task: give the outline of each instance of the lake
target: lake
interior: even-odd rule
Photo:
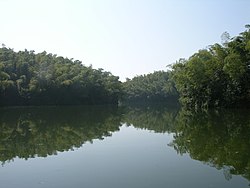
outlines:
[[[250,110],[245,109],[229,109],[194,112],[172,106],[117,107],[111,106],[69,106],[65,107],[32,107],[0,108],[0,159],[1,165],[0,176],[1,188],[34,188],[38,187],[61,188],[67,187],[78,188],[153,188],[181,188],[185,187],[196,188],[250,188]]]

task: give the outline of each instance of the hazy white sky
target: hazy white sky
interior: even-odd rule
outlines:
[[[221,42],[220,36],[224,31],[228,31],[232,36],[236,35],[243,31],[245,25],[250,23],[250,0],[138,0],[0,0],[0,44],[3,43],[8,47],[12,48],[16,51],[25,49],[34,50],[38,53],[44,51],[66,57],[80,60],[86,65],[92,64],[94,68],[103,68],[118,76],[123,80],[127,77],[148,73],[157,70],[166,70],[166,65],[173,63],[180,58],[186,58],[190,56],[198,50],[212,44]]]

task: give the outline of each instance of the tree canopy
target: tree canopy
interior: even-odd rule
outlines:
[[[173,100],[177,103],[178,94],[174,85],[174,83],[172,79],[171,78],[171,72],[160,71],[156,71],[153,73],[151,73],[144,75],[137,76],[132,79],[127,79],[127,80],[123,85],[123,101],[129,103],[135,103],[156,102],[162,102],[166,101]]]
[[[199,51],[186,60],[182,59],[173,65],[173,75],[176,87],[180,95],[180,100],[185,106],[192,107],[199,107],[232,106],[249,106],[250,102],[250,30],[250,26],[246,26],[247,30],[239,34],[239,36],[226,40],[223,45],[215,44],[206,49],[203,49]]]
[[[90,66],[84,66],[81,61],[66,58],[44,52],[36,54],[32,51],[23,51],[15,52],[11,49],[4,46],[0,49],[0,106],[9,105],[55,105],[108,104],[118,104],[119,101],[123,103],[160,103],[172,101],[176,103],[178,98],[184,106],[192,108],[228,107],[243,106],[250,107],[250,25],[246,25],[246,30],[235,37],[231,38],[228,33],[224,33],[222,37],[223,40],[222,44],[214,44],[205,49],[200,50],[187,59],[181,59],[173,65],[171,70],[167,71],[158,71],[128,79],[124,83],[120,82],[118,77],[102,69],[94,69]]]
[[[94,69],[90,66],[84,66],[81,61],[65,58],[45,52],[35,54],[34,51],[24,51],[14,52],[11,48],[2,47],[0,50],[0,105],[45,105],[90,104],[102,104],[106,103],[111,104],[117,104],[121,88],[119,77],[113,75],[109,72],[104,71],[101,69]]]

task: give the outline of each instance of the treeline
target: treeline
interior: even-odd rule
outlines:
[[[15,105],[69,105],[92,104],[116,104],[120,101],[126,103],[162,102],[173,99],[176,103],[178,95],[173,82],[170,78],[172,74],[169,72],[159,71],[145,75],[137,76],[130,80],[130,79],[123,83],[119,82],[119,77],[113,76],[110,72],[106,72],[101,69],[94,69],[90,66],[84,66],[81,61],[65,58],[45,52],[35,54],[34,51],[22,51],[16,52],[9,48],[3,47],[0,50],[0,106]]]
[[[222,106],[226,107],[245,106],[250,107],[250,25],[246,25],[246,30],[234,38],[230,38],[228,33],[224,33],[223,37],[224,39],[223,45],[215,44],[206,49],[201,50],[193,55],[188,60],[182,59],[173,66],[173,79],[175,82],[176,87],[180,95],[180,99],[181,103],[188,107],[195,108],[193,107],[204,108]]]
[[[132,79],[128,79],[123,83],[119,82],[119,77],[113,76],[110,72],[106,72],[101,69],[94,69],[90,66],[84,66],[81,61],[56,56],[45,52],[36,54],[32,51],[26,51],[15,52],[11,49],[4,47],[0,48],[0,106],[7,105],[42,105],[89,104],[117,104],[119,101],[123,103],[143,103],[154,102],[161,103],[171,101],[176,104],[177,99],[185,106],[191,108],[229,107],[242,106],[250,107],[250,25],[246,25],[246,30],[235,37],[231,38],[228,33],[223,33],[224,41],[222,45],[215,44],[206,49],[202,49],[187,59],[181,59],[176,63],[172,65],[172,69],[168,71],[158,71],[145,75],[137,76]]]
[[[96,70],[89,66],[84,66],[81,61],[65,58],[45,52],[35,54],[34,51],[23,51],[15,52],[11,49],[3,46],[0,50],[0,105],[45,105],[90,104],[117,104],[119,96],[121,92],[121,84],[118,77],[114,76],[109,72],[106,72],[101,69]]]
[[[246,30],[235,37],[231,38],[227,32],[222,35],[223,41],[223,45],[217,44],[211,45],[209,48],[200,50],[188,59],[181,59],[176,63],[172,65],[172,70],[167,72],[161,71],[141,76],[137,76],[130,80],[128,79],[124,84],[124,93],[126,102],[147,102],[151,101],[156,102],[161,102],[170,100],[174,101],[173,98],[179,98],[180,103],[186,107],[191,108],[231,107],[241,106],[242,107],[250,107],[250,25],[246,25]]]
[[[178,93],[176,89],[173,81],[171,78],[171,72],[160,71],[156,71],[153,73],[137,76],[132,79],[127,79],[125,83],[123,83],[123,102],[126,103],[138,103],[159,102],[157,103],[167,102],[172,100],[176,103],[178,99]]]

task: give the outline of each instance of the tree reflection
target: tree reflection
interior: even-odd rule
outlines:
[[[174,141],[170,144],[179,154],[188,153],[194,159],[204,162],[219,169],[223,169],[226,179],[231,179],[231,174],[236,175],[241,175],[250,180],[250,141],[249,137],[250,133],[250,121],[249,110],[227,110],[203,112],[198,113],[182,110],[179,114],[175,124],[175,128]]]
[[[175,149],[178,154],[188,153],[192,159],[198,160],[203,162],[218,169],[222,169],[226,179],[230,179],[234,175],[241,175],[249,180],[250,180],[250,122],[249,110],[240,109],[226,109],[218,111],[211,111],[195,112],[182,109],[178,112],[178,108],[161,107],[155,106],[151,107],[129,107],[123,117],[124,122],[137,128],[151,130],[155,132],[164,133],[164,132],[173,133],[173,141],[168,145]]]
[[[144,129],[152,131],[159,133],[172,132],[174,128],[174,125],[175,119],[178,113],[179,107],[177,106],[168,106],[168,107],[160,105],[152,105],[148,106],[135,106],[131,107],[131,106],[125,109],[126,112],[123,118],[123,120],[128,126],[132,125],[136,128]]]
[[[95,139],[102,139],[105,137],[110,136],[112,132],[119,130],[121,120],[118,111],[116,107],[106,106],[92,107],[53,107],[19,108],[1,109],[0,114],[0,159],[3,163],[16,157],[27,159],[32,157],[39,156],[44,157],[55,154],[59,151],[64,151],[71,150],[80,146],[87,141],[91,142]]]
[[[192,159],[198,160],[203,162],[218,169],[223,169],[226,178],[230,179],[232,175],[240,175],[250,180],[250,121],[249,110],[226,110],[202,112],[194,112],[183,109],[179,111],[178,108],[172,107],[147,106],[141,107],[128,107],[120,108],[109,106],[100,106],[98,107],[91,106],[87,107],[48,107],[0,109],[0,161],[5,162],[17,157],[26,159],[38,156],[44,157],[55,154],[59,151],[65,151],[80,147],[87,142],[91,142],[95,139],[102,139],[119,130],[120,126],[124,123],[129,126],[133,125],[135,128],[144,129],[160,133],[173,133],[173,140],[169,145],[175,149],[178,154],[188,153]]]

